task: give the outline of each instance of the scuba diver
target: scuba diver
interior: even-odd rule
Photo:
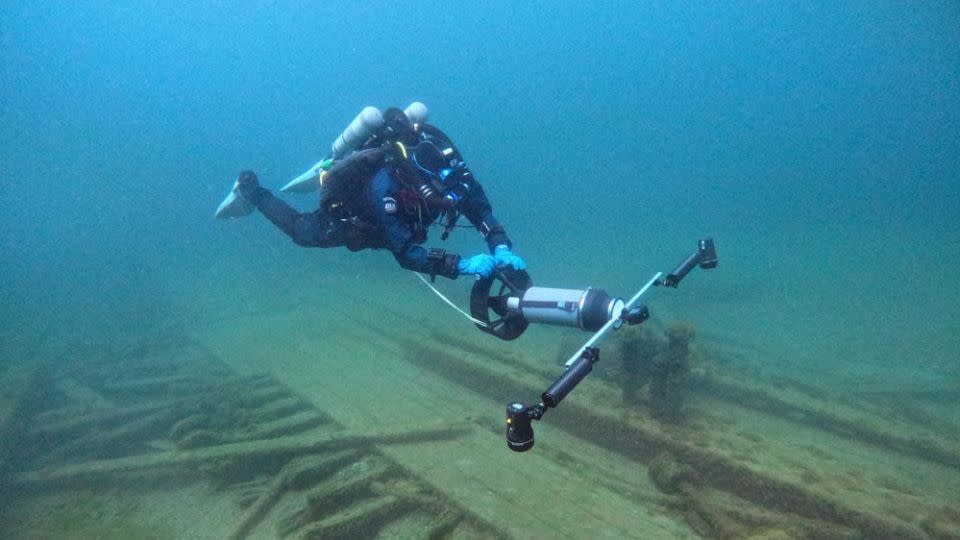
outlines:
[[[442,131],[426,122],[426,107],[416,102],[405,111],[392,107],[382,113],[373,107],[365,108],[334,144],[332,157],[324,160],[305,175],[319,181],[320,201],[317,211],[300,213],[261,186],[254,172],[246,170],[240,174],[233,191],[216,215],[221,218],[225,206],[240,194],[250,213],[254,207],[298,245],[324,248],[344,246],[353,251],[364,249],[389,249],[402,267],[429,275],[433,280],[438,275],[453,279],[461,275],[490,276],[498,266],[522,270],[526,268],[524,260],[512,252],[512,244],[503,227],[493,215],[492,208],[482,188],[464,162],[460,152]],[[446,239],[462,214],[481,233],[490,251],[465,258],[438,248],[423,248],[428,228],[443,218],[442,239]],[[289,190],[296,180],[283,189]],[[304,191],[294,186],[293,191]]]
[[[320,189],[319,208],[302,214],[261,186],[253,171],[243,171],[217,211],[216,217],[242,217],[256,209],[300,246],[325,248],[343,246],[351,250],[388,248],[402,267],[429,275],[433,281],[438,275],[453,279],[466,274],[478,276],[472,287],[469,314],[459,309],[434,288],[435,292],[474,323],[482,331],[505,341],[519,338],[531,322],[579,328],[594,334],[567,360],[563,374],[531,406],[515,400],[506,407],[506,438],[509,449],[523,453],[534,446],[533,422],[558,405],[591,371],[600,358],[597,342],[611,330],[642,323],[650,317],[648,308],[637,302],[653,286],[675,288],[693,268],[711,269],[718,265],[713,238],[699,239],[697,249],[668,274],[657,272],[627,301],[598,288],[572,289],[534,286],[523,259],[514,254],[504,227],[494,217],[490,202],[449,137],[426,121],[426,106],[416,101],[404,110],[390,108],[383,112],[371,107],[364,108],[332,145],[331,154],[283,187],[282,191],[307,192]],[[442,219],[444,241],[463,215],[481,233],[490,251],[465,258],[438,248],[423,248],[428,228]]]

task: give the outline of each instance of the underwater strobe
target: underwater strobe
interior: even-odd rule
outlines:
[[[556,407],[592,370],[593,364],[599,361],[599,349],[594,345],[611,329],[618,329],[624,325],[640,324],[649,318],[649,311],[645,305],[636,305],[641,296],[652,286],[676,287],[694,267],[709,269],[717,267],[717,256],[713,239],[707,238],[698,241],[698,248],[665,277],[659,271],[628,301],[608,295],[604,290],[591,288],[581,290],[534,287],[527,272],[510,269],[498,269],[493,276],[476,281],[471,294],[471,315],[482,323],[477,325],[480,329],[505,340],[511,340],[520,336],[531,322],[575,327],[596,333],[565,363],[565,371],[541,396],[541,402],[530,406],[520,402],[512,402],[506,406],[506,442],[511,450],[523,453],[535,445],[532,421],[541,419],[548,409]],[[496,295],[490,295],[495,280],[501,283]]]

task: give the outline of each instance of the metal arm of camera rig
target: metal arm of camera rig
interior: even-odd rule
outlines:
[[[565,371],[541,396],[541,401],[535,405],[529,406],[519,402],[512,402],[506,406],[506,439],[509,449],[518,452],[528,451],[534,444],[532,421],[541,419],[549,408],[555,408],[592,370],[593,364],[599,361],[599,349],[593,346],[611,329],[619,329],[623,324],[634,325],[642,323],[650,317],[646,305],[635,306],[636,302],[653,286],[676,287],[694,267],[699,266],[705,270],[717,267],[717,257],[713,239],[707,238],[699,241],[697,250],[685,259],[662,280],[663,272],[657,272],[626,304],[617,299],[610,299],[604,295],[599,302],[589,302],[589,289],[580,299],[577,320],[580,328],[591,329],[583,321],[582,312],[589,309],[584,304],[594,304],[607,307],[608,312],[620,307],[619,316],[612,316],[596,332],[565,364]],[[521,334],[527,323],[519,309],[514,312],[522,315],[508,315],[510,301],[502,301],[495,310],[506,323],[505,327],[521,328]],[[555,316],[547,317],[538,314],[539,322],[564,323]],[[506,279],[500,278],[515,295],[520,290]],[[528,276],[524,273],[527,289],[533,289]],[[530,303],[533,308],[543,307],[544,302]],[[511,302],[519,307],[524,305],[522,300]],[[503,339],[511,339],[517,337],[520,333]],[[564,305],[561,309],[572,310]]]

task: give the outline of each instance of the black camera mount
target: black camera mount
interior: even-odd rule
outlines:
[[[535,420],[540,420],[548,408],[553,408],[591,372],[593,364],[599,361],[599,349],[590,347],[583,350],[578,359],[541,395],[541,402],[533,406],[527,406],[519,402],[514,402],[507,405],[507,425],[506,438],[508,446],[512,451],[523,452],[529,450],[534,444],[534,434],[531,422]]]
[[[679,283],[694,267],[698,265],[703,269],[711,269],[717,267],[717,256],[714,241],[710,238],[706,238],[698,241],[698,249],[689,256],[682,262],[662,280],[655,284],[675,288]]]

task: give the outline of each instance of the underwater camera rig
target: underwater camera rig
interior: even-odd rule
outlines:
[[[662,272],[658,272],[628,301],[608,295],[603,289],[589,288],[582,290],[535,287],[526,271],[508,268],[497,270],[492,276],[477,280],[471,292],[471,314],[479,323],[478,328],[501,339],[508,340],[517,339],[531,323],[538,323],[576,327],[594,333],[565,364],[565,371],[541,396],[541,402],[531,406],[520,402],[512,402],[506,406],[506,442],[511,450],[523,453],[534,446],[533,420],[540,420],[549,408],[555,408],[592,370],[593,364],[599,361],[599,348],[594,346],[609,330],[642,323],[649,318],[649,309],[644,305],[637,305],[638,300],[652,286],[676,287],[696,267],[711,269],[717,267],[717,256],[713,239],[707,238],[699,240],[697,249],[664,277]],[[490,294],[496,282],[500,284],[496,294]]]

